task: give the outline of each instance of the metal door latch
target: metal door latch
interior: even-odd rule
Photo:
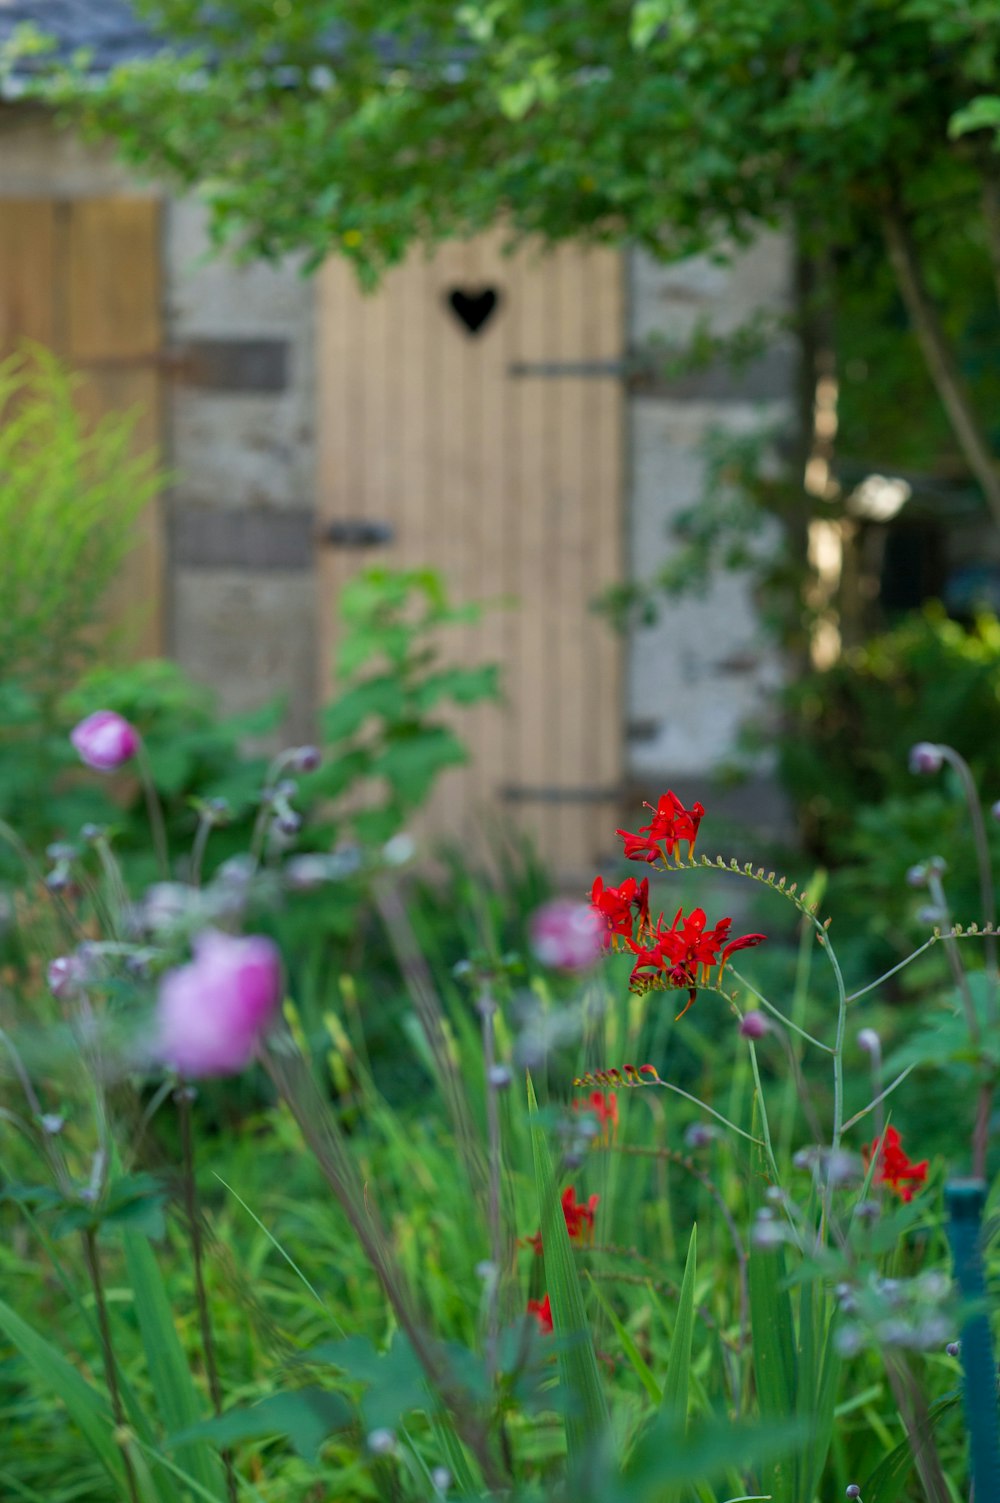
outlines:
[[[387,545],[393,541],[394,534],[392,526],[387,523],[360,519],[346,519],[330,522],[321,533],[321,541],[330,546],[336,547],[360,549]]]

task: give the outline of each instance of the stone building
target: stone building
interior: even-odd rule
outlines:
[[[26,335],[53,346],[92,382],[99,406],[143,404],[143,438],[159,443],[175,478],[132,562],[132,598],[145,649],[167,653],[216,691],[225,711],[252,707],[280,693],[287,705],[287,735],[306,737],[329,686],[339,584],[366,563],[438,567],[457,598],[501,602],[456,647],[468,658],[501,661],[507,708],[477,707],[463,723],[476,757],[472,770],[449,773],[437,805],[441,828],[455,830],[486,809],[512,816],[583,865],[599,850],[632,792],[653,795],[670,783],[693,796],[729,752],[741,719],[760,709],[780,673],[745,588],[734,577],[718,581],[704,600],[664,606],[658,623],[619,640],[590,608],[594,595],[626,575],[649,576],[672,547],[669,521],[702,493],[706,436],[793,421],[794,350],[783,339],[738,379],[721,367],[672,380],[634,379],[635,355],[652,337],[678,350],[698,327],[727,334],[761,309],[782,312],[792,292],[790,245],[771,235],[724,266],[706,258],[662,268],[638,253],[576,248],[502,256],[499,234],[408,259],[373,297],[361,294],[342,260],[305,279],[297,265],[237,267],[209,254],[201,205],[128,175],[109,150],[88,145],[19,95],[15,75],[0,106],[0,352]],[[124,0],[3,0],[0,44],[24,18],[55,35],[66,52],[86,44],[98,72],[153,45]]]

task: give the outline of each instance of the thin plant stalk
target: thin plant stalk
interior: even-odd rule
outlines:
[[[769,1149],[771,1145],[763,1139],[758,1138],[740,1127],[734,1122],[692,1094],[684,1090],[672,1082],[659,1078],[649,1082],[647,1086],[658,1086],[673,1092],[707,1113],[737,1135],[756,1145]],[[773,1153],[768,1154],[773,1164]]]
[[[486,1082],[486,1104],[488,1143],[488,1214],[490,1241],[490,1254],[493,1270],[489,1286],[487,1320],[487,1362],[491,1375],[496,1371],[496,1350],[499,1331],[499,1285],[503,1253],[501,1217],[501,1148],[497,1088],[494,1076],[496,1062],[494,1022],[497,1003],[484,987],[476,1005],[481,1018],[484,1066]]]
[[[832,1138],[832,1148],[835,1153],[840,1147],[843,1130],[844,1094],[843,1059],[847,1017],[847,996],[843,975],[827,931],[821,923],[814,918],[813,923],[820,943],[828,956],[837,986],[838,1010],[835,1040],[832,1055],[834,1095],[834,1116]]]
[[[190,861],[190,885],[196,888],[200,886],[202,870],[206,848],[211,831],[214,826],[214,820],[203,813],[200,818],[192,846],[192,851]]]
[[[379,881],[374,884],[375,902],[435,1064],[439,1085],[451,1118],[456,1138],[473,1192],[481,1203],[488,1198],[488,1174],[470,1111],[467,1094],[445,1026],[443,1010],[426,960],[420,948],[405,905],[396,886],[390,882]]]
[[[106,1381],[117,1434],[115,1438],[120,1448],[130,1503],[140,1503],[138,1485],[131,1458],[125,1443],[128,1433],[125,1414],[118,1382],[117,1368],[108,1316],[95,1229],[89,1226],[82,1235],[85,1262],[93,1291]]]
[[[294,1047],[276,1048],[273,1043],[259,1054],[262,1063],[277,1091],[290,1110],[325,1179],[344,1212],[395,1313],[397,1319],[427,1377],[449,1408],[456,1432],[476,1458],[488,1487],[500,1490],[507,1482],[495,1459],[485,1425],[470,1404],[469,1397],[454,1378],[444,1354],[432,1343],[423,1327],[403,1273],[398,1266],[374,1208],[357,1179],[357,1172],[326,1104],[321,1100],[305,1061]]]
[[[855,1125],[869,1113],[879,1107],[903,1082],[912,1072],[916,1067],[915,1063],[907,1067],[867,1105],[856,1113],[844,1123],[844,1133]],[[880,1125],[875,1136],[880,1137],[884,1123],[879,1116]]]
[[[180,1129],[182,1158],[182,1183],[192,1256],[192,1262],[202,1347],[211,1400],[216,1417],[222,1414],[222,1393],[216,1360],[211,1315],[204,1275],[204,1249],[196,1180],[191,1106],[194,1096],[193,1089],[182,1082],[174,1093]],[[229,1503],[238,1503],[238,1485],[230,1451],[223,1449],[221,1454],[225,1472]]]
[[[163,879],[169,879],[170,871],[168,846],[163,812],[153,776],[151,763],[144,742],[140,739],[137,746],[136,759],[146,804],[148,820],[159,867]]]
[[[877,988],[909,965],[938,941],[939,936],[933,935],[904,959],[877,978],[849,995],[846,999],[848,1003],[854,1002]]]
[[[996,903],[990,855],[981,803],[970,768],[964,758],[949,745],[941,745],[939,749],[942,756],[957,773],[970,816],[980,889],[983,922],[990,931],[996,927]],[[988,931],[984,946],[986,967],[991,979],[990,1003],[994,1022],[997,1022],[996,989],[998,977],[998,950],[996,934]]]
[[[985,1178],[995,1082],[991,1075],[980,1081],[971,1140],[972,1174],[977,1178]],[[971,1043],[978,1054],[982,1049],[982,1030],[967,976],[955,938],[946,931],[942,936],[953,977],[962,999]],[[932,868],[928,873],[928,888],[933,902],[947,922],[949,915],[947,901],[939,873]]]
[[[941,936],[956,987],[961,995],[971,1042],[978,1051],[981,1046],[981,1029],[973,998],[955,938],[945,927]],[[928,887],[934,907],[939,910],[944,924],[950,925],[950,912],[940,875],[931,869],[928,873]]]

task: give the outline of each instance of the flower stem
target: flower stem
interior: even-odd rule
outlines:
[[[161,874],[164,879],[169,879],[170,872],[167,839],[162,807],[156,788],[150,760],[144,742],[140,739],[136,755],[137,764],[144,793],[151,833]]]
[[[815,918],[813,922],[820,942],[827,954],[834,973],[838,997],[838,1013],[835,1040],[833,1052],[834,1117],[832,1139],[832,1148],[835,1153],[839,1149],[843,1132],[844,1093],[843,1078],[843,1058],[848,1002],[843,975],[833,947],[830,942],[828,933]]]
[[[964,758],[950,746],[942,745],[939,749],[941,754],[957,773],[969,812],[977,861],[983,923],[992,929],[996,921],[996,906],[989,848],[980,800],[970,768]],[[996,935],[991,933],[987,936],[985,947],[986,968],[991,980],[990,1005],[996,1022],[996,991],[998,976],[998,952]]]
[[[213,827],[213,821],[203,815],[200,818],[192,846],[192,850],[190,862],[190,885],[196,888],[200,886],[203,862],[209,836]]]
[[[485,987],[477,1003],[481,1019],[486,1091],[486,1104],[488,1139],[488,1212],[490,1239],[490,1254],[494,1271],[489,1290],[487,1328],[487,1359],[490,1372],[496,1372],[496,1349],[499,1331],[499,1280],[503,1251],[500,1207],[501,1147],[497,1089],[492,1077],[495,1060],[494,1020],[496,1004]]]
[[[182,1082],[174,1093],[181,1135],[183,1191],[190,1238],[198,1315],[206,1371],[213,1408],[217,1417],[222,1414],[222,1396],[216,1361],[211,1316],[204,1276],[204,1251],[195,1170],[191,1104],[193,1099],[193,1090]],[[226,1475],[227,1492],[230,1503],[238,1503],[237,1479],[229,1450],[221,1452]]]
[[[978,1052],[981,1047],[981,1029],[973,998],[955,938],[944,929],[941,935],[954,981],[962,999],[971,1043]],[[935,907],[939,910],[946,923],[950,921],[949,909],[940,876],[933,872],[928,875],[928,889]]]
[[[137,1480],[124,1438],[127,1434],[126,1420],[118,1382],[116,1364],[101,1272],[96,1231],[92,1226],[82,1232],[84,1256],[93,1291],[106,1381],[117,1434],[115,1438],[120,1447],[130,1503],[140,1503]]]

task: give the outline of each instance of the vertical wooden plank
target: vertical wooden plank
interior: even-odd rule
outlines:
[[[144,356],[156,357],[162,346],[160,250],[159,245],[160,218],[158,201],[148,198],[118,197],[74,200],[68,206],[69,257],[68,262],[67,354],[76,362],[123,360],[135,361]]]
[[[428,309],[427,461],[432,524],[427,540],[427,563],[441,574],[450,597],[460,603],[476,598],[472,515],[481,471],[475,445],[476,411],[471,386],[476,365],[475,342],[450,311],[447,299],[454,288],[468,284],[470,259],[467,245],[450,241],[439,248],[432,260]],[[461,843],[468,837],[473,804],[470,770],[466,767],[453,767],[443,773],[429,807],[426,825],[447,841]],[[473,634],[463,627],[450,627],[441,636],[442,665],[468,663],[474,648]],[[464,712],[442,707],[438,718],[462,739],[468,737]]]
[[[593,594],[599,595],[624,578],[625,554],[624,466],[625,396],[619,381],[596,381],[588,394],[586,429],[588,437],[587,486],[585,496],[588,547],[587,574]],[[600,702],[601,714],[590,713],[585,748],[587,781],[597,788],[617,789],[623,779],[625,709],[623,639],[603,618],[590,618],[587,657],[591,667],[593,696]],[[621,253],[604,249],[591,252],[596,262],[591,295],[586,301],[585,359],[616,359],[621,351],[625,325],[624,259]],[[596,861],[614,848],[617,803],[614,799],[591,806],[591,843]]]
[[[513,701],[517,724],[517,756],[512,809],[521,827],[530,832],[542,855],[557,863],[555,805],[530,795],[566,781],[567,770],[552,764],[556,749],[555,728],[559,712],[559,684],[552,639],[557,561],[553,557],[555,497],[551,474],[555,386],[544,377],[528,375],[516,379],[516,437],[518,465],[516,488],[512,492],[518,543],[518,627]],[[517,362],[538,363],[554,358],[552,352],[551,257],[534,247],[523,253],[517,290]]]
[[[475,257],[470,284],[480,291],[493,290],[498,298],[496,310],[476,339],[476,369],[472,371],[477,416],[469,434],[478,455],[478,474],[473,506],[477,559],[474,582],[485,611],[473,638],[474,665],[494,663],[500,666],[501,690],[507,697],[512,693],[510,653],[511,610],[509,600],[515,585],[511,570],[513,554],[510,544],[510,437],[507,420],[511,389],[509,370],[514,348],[510,272],[515,263],[502,255],[503,233],[498,229],[474,241]],[[477,828],[482,831],[484,847],[488,855],[503,832],[498,820],[498,795],[503,785],[515,776],[503,730],[512,717],[509,709],[488,701],[466,713],[465,721],[473,762],[470,772]]]
[[[557,558],[557,617],[553,625],[560,696],[556,764],[564,770],[563,781],[569,792],[577,794],[587,785],[587,744],[591,720],[603,712],[596,695],[588,692],[589,670],[587,643],[591,634],[588,616],[593,585],[585,570],[586,518],[585,510],[586,466],[585,403],[592,378],[565,376],[557,381],[558,405],[552,460],[559,496]],[[583,306],[592,289],[583,250],[574,243],[561,247],[552,267],[551,303],[555,311],[555,343],[561,358],[570,361],[583,359]],[[568,870],[585,880],[589,848],[589,827],[592,813],[584,799],[575,797],[555,806],[558,846]]]
[[[136,449],[158,447],[162,424],[160,371],[155,361],[162,345],[159,203],[155,199],[118,197],[75,200],[61,205],[57,211],[58,259],[66,270],[66,283],[54,290],[63,301],[65,356],[87,376],[80,395],[84,412],[95,419],[108,413],[137,408]],[[163,648],[165,551],[161,506],[158,497],[147,506],[136,523],[134,543],[120,575],[110,593],[107,610],[125,656],[154,655]]]
[[[0,199],[0,358],[11,354],[23,338],[53,348],[57,346],[53,292],[56,275],[55,206],[51,200]]]

